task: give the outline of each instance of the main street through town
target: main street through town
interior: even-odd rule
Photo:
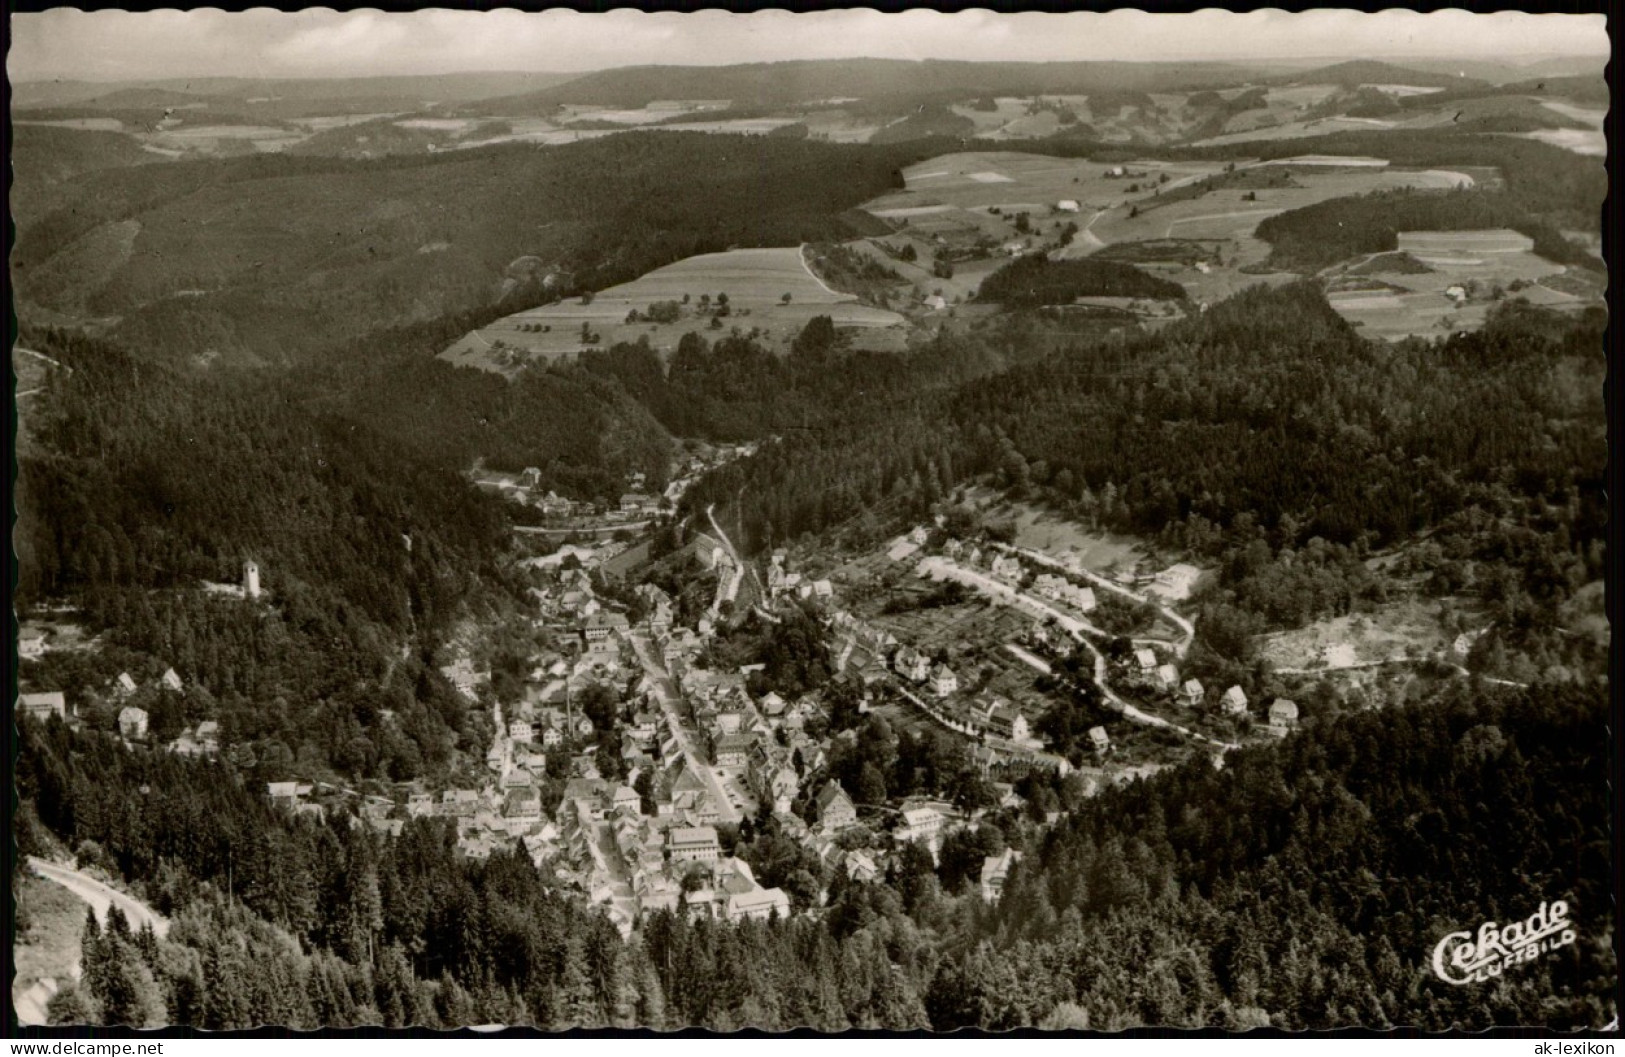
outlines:
[[[666,716],[692,771],[706,782],[722,823],[733,824],[741,821],[741,814],[734,807],[711,767],[705,761],[705,755],[696,749],[693,735],[683,721],[677,706],[678,694],[666,669],[654,658],[648,637],[639,633],[632,633],[633,647],[646,673],[655,685],[655,696]]]

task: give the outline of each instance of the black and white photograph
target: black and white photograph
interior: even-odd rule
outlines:
[[[1100,1037],[1366,1032],[1618,1035],[1619,716],[1611,703],[1606,205],[1609,20],[1596,10],[1031,11],[81,10],[8,11],[12,417],[11,1034],[37,1040],[190,1028],[223,1041],[257,1028],[467,1039],[789,1033],[819,1039],[1015,1032]]]

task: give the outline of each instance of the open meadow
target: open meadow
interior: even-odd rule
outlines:
[[[1342,669],[1426,654],[1448,647],[1455,636],[1443,629],[1439,619],[1440,605],[1437,601],[1409,600],[1382,605],[1373,613],[1356,613],[1320,620],[1298,629],[1263,636],[1260,641],[1260,655],[1274,667],[1297,670]]]

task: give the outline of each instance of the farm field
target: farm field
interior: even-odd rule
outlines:
[[[866,143],[871,136],[884,125],[880,121],[855,115],[843,109],[829,109],[805,112],[800,115],[801,122],[807,125],[812,138],[841,143]]]
[[[1477,182],[1471,174],[1438,170],[1394,170],[1381,165],[1381,159],[1351,159],[1345,169],[1340,158],[1283,159],[1292,174],[1293,186],[1249,192],[1227,189],[1162,205],[1144,194],[1128,206],[1118,206],[1090,218],[1086,239],[1079,238],[1066,254],[1074,257],[1100,251],[1095,242],[1116,247],[1113,258],[1137,261],[1147,270],[1182,284],[1195,302],[1210,303],[1260,283],[1275,285],[1295,278],[1290,273],[1259,273],[1255,270],[1269,257],[1269,246],[1252,236],[1259,222],[1269,216],[1334,198],[1402,187],[1445,188]],[[1198,268],[1181,261],[1141,262],[1127,244],[1149,244],[1154,247],[1169,239],[1208,245],[1213,255]],[[1242,199],[1251,192],[1257,201]]]
[[[1507,297],[1519,297],[1547,307],[1581,307],[1588,299],[1566,291],[1542,285],[1541,281],[1565,274],[1568,269],[1515,246],[1527,246],[1530,240],[1514,232],[1486,231],[1400,233],[1400,247],[1430,270],[1422,272],[1368,270],[1355,263],[1325,275],[1332,287],[1327,300],[1337,312],[1368,336],[1390,340],[1481,326],[1494,302],[1492,292],[1499,287]],[[1335,287],[1350,267],[1360,268],[1361,288],[1340,290]],[[1447,291],[1457,286],[1468,295],[1464,300],[1450,296]]]
[[[1347,131],[1365,131],[1398,127],[1397,122],[1375,119],[1334,116],[1322,118],[1287,120],[1277,124],[1226,133],[1191,142],[1191,146],[1220,146],[1251,142],[1284,140],[1325,135]]]
[[[578,104],[566,104],[561,107],[557,120],[560,124],[584,120],[607,121],[634,126],[654,124],[677,116],[695,114],[724,109],[729,105],[729,100],[667,100],[652,102],[641,108],[623,108]]]
[[[14,120],[13,124],[63,128],[88,131],[120,131],[124,129],[124,123],[117,118],[105,117],[88,117],[53,120]]]
[[[985,212],[988,208],[1048,210],[1061,200],[1075,200],[1083,207],[1102,208],[1097,203],[1116,203],[1126,196],[1126,186],[1136,180],[1106,177],[1107,166],[1097,162],[1059,158],[1016,152],[970,152],[939,156],[903,169],[906,189],[871,201],[862,208],[876,216],[885,216],[889,211],[927,207],[947,207],[936,212]],[[1171,180],[1196,178],[1221,171],[1224,163],[1199,161],[1171,163],[1147,160],[1126,163],[1127,170],[1169,174]]]
[[[854,296],[829,289],[806,268],[800,248],[741,249],[691,257],[651,272],[631,282],[601,291],[586,304],[576,299],[519,312],[465,336],[441,354],[442,358],[463,365],[503,371],[516,366],[515,355],[552,360],[578,353],[584,347],[605,347],[646,337],[660,353],[672,352],[683,334],[694,331],[709,333],[709,321],[698,306],[699,298],[727,294],[730,313],[723,321],[723,327],[759,328],[770,340],[788,342],[816,315],[829,315],[837,326],[880,330],[896,327],[900,335],[905,319],[896,313],[862,304]],[[681,316],[675,323],[626,322],[629,311],[646,312],[654,302],[681,301],[687,296],[691,302],[681,307]],[[583,325],[601,337],[591,346],[580,340]]]
[[[314,132],[363,123],[374,120],[396,116],[393,112],[328,115],[289,118],[289,123],[307,128]]]
[[[972,297],[984,277],[1008,259],[1008,253],[992,248],[1015,245],[1029,251],[1058,246],[1061,229],[1070,222],[1080,229],[1071,246],[1059,251],[1061,256],[1080,255],[1105,244],[1091,236],[1090,224],[1129,198],[1128,186],[1166,174],[1170,188],[1223,170],[1222,162],[1169,163],[1149,160],[1132,162],[1123,167],[1135,177],[1107,177],[1104,164],[1012,152],[966,152],[932,158],[904,170],[906,189],[872,200],[862,208],[894,226],[898,234],[887,242],[913,241],[923,264],[936,254],[937,247],[962,248],[979,244],[989,247],[987,257],[955,261],[953,280],[931,280],[931,289],[941,288],[944,298]],[[1027,213],[1030,230],[1021,233],[1015,217]],[[1077,212],[1059,210],[1061,201],[1077,202]]]
[[[1125,176],[1107,177],[1105,165],[1015,152],[968,152],[935,157],[904,170],[906,189],[874,199],[863,208],[898,229],[890,244],[913,241],[922,266],[914,271],[888,258],[885,263],[923,287],[927,282],[929,260],[939,246],[1018,245],[1032,251],[1057,246],[1060,227],[1073,222],[1080,229],[1069,246],[1050,250],[1059,258],[1087,256],[1109,245],[1169,239],[1209,243],[1209,257],[1199,269],[1182,260],[1155,262],[1123,257],[1181,284],[1198,303],[1220,300],[1259,282],[1276,284],[1293,276],[1239,271],[1266,260],[1270,248],[1251,236],[1259,222],[1270,215],[1334,198],[1402,187],[1445,188],[1478,183],[1476,175],[1456,171],[1391,169],[1385,159],[1308,156],[1268,162],[1289,172],[1293,186],[1256,190],[1227,189],[1163,204],[1159,196],[1224,171],[1222,162],[1169,163],[1145,159],[1124,164]],[[982,279],[1007,257],[1001,251],[979,261],[956,261],[954,279],[928,281],[948,299],[973,297]],[[1014,217],[1028,213],[1030,231],[1019,233]],[[1077,202],[1077,213],[1057,209],[1060,201]],[[1239,169],[1260,167],[1243,161]]]
[[[1607,140],[1602,128],[1593,130],[1571,129],[1557,129],[1539,130],[1522,134],[1526,138],[1533,139],[1585,155],[1607,158]]]
[[[1014,97],[999,97],[994,100],[997,109],[992,111],[980,110],[967,105],[954,105],[949,108],[953,113],[971,120],[975,126],[975,135],[992,139],[1010,138],[1002,129],[1027,116],[1028,100]]]
[[[1191,239],[1248,239],[1262,218],[1335,198],[1401,188],[1446,189],[1477,182],[1466,173],[1437,170],[1403,170],[1388,168],[1378,159],[1334,159],[1315,156],[1301,159],[1282,159],[1269,164],[1289,167],[1295,186],[1256,191],[1256,201],[1243,201],[1244,191],[1226,189],[1160,206],[1150,194],[1130,196],[1139,213],[1131,217],[1132,209],[1118,205],[1094,222],[1090,231],[1106,243],[1175,237]]]

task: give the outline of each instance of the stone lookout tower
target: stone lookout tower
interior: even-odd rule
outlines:
[[[243,587],[244,597],[248,599],[258,599],[261,593],[259,565],[251,559],[245,561],[243,568]]]

